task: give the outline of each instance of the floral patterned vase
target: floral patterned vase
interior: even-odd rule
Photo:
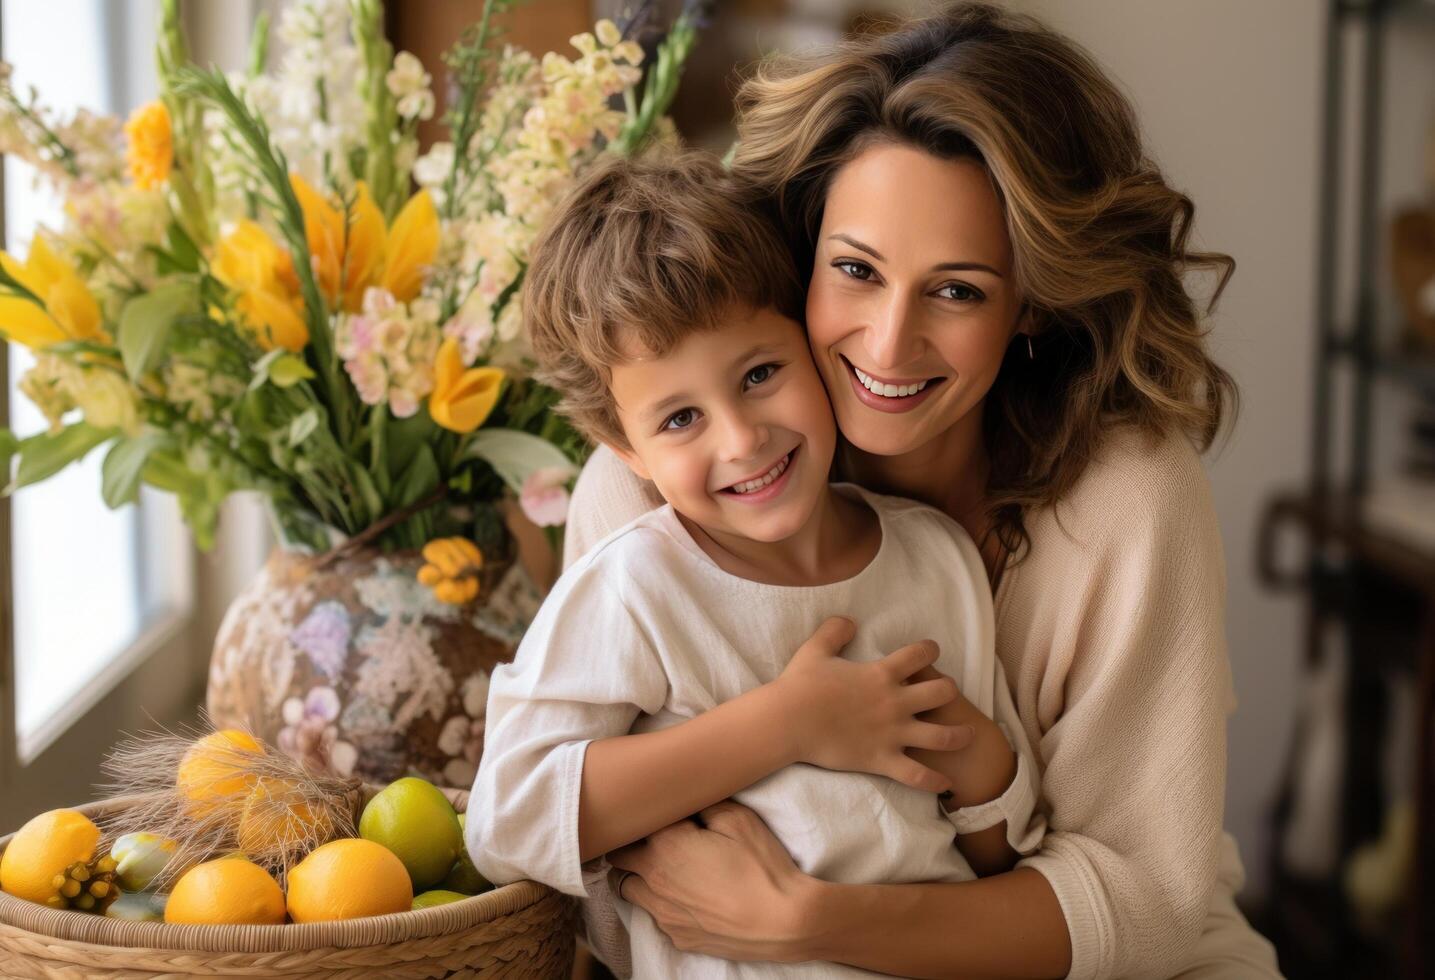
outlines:
[[[384,554],[362,551],[318,569],[312,556],[277,549],[253,582],[229,607],[217,636],[209,674],[207,703],[210,719],[216,727],[243,726],[317,770],[383,783],[410,774],[441,785],[466,788],[472,783],[482,751],[489,671],[512,657],[541,600],[538,590],[518,561],[486,561],[479,598],[461,607],[442,603],[414,577],[423,560],[417,553]]]

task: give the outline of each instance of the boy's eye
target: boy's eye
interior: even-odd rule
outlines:
[[[832,264],[850,277],[862,281],[866,281],[870,279],[873,273],[872,268],[864,263],[851,260],[837,260]]]
[[[674,413],[666,419],[662,427],[665,430],[680,430],[691,426],[696,419],[696,412],[691,409],[684,409]]]
[[[938,293],[944,298],[960,302],[978,301],[985,298],[980,291],[965,283],[949,283],[939,288]]]
[[[750,387],[759,385],[770,379],[778,369],[778,364],[763,364],[749,370],[744,377],[744,384]]]

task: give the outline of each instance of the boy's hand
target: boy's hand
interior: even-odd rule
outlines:
[[[1016,770],[1016,755],[995,721],[983,713],[959,692],[951,700],[919,716],[922,721],[949,726],[967,725],[976,733],[960,753],[944,752],[913,748],[907,753],[918,762],[933,767],[947,776],[952,784],[952,796],[947,799],[948,809],[984,803],[1001,795],[1010,784]],[[930,666],[925,666],[910,676],[910,684],[925,683],[947,677]]]
[[[914,642],[874,662],[853,662],[840,657],[842,648],[852,640],[857,626],[849,619],[828,618],[797,652],[773,686],[781,694],[795,759],[828,769],[869,773],[888,777],[911,787],[939,794],[953,788],[952,779],[906,754],[908,748],[948,752],[967,746],[975,733],[969,724],[952,725],[917,719],[916,715],[942,707],[960,696],[954,680],[940,676],[908,683],[913,676],[936,661],[939,649],[933,641]]]

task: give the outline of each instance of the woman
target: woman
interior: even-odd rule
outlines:
[[[1218,530],[1196,448],[1209,449],[1235,396],[1229,377],[1207,357],[1197,311],[1181,278],[1190,269],[1216,270],[1216,295],[1233,268],[1229,257],[1187,250],[1193,208],[1144,156],[1131,107],[1086,55],[1037,23],[984,5],[964,4],[888,35],[855,41],[824,61],[769,67],[741,89],[737,169],[771,190],[802,268],[810,269],[807,332],[845,440],[841,477],[935,505],[963,524],[981,546],[995,593],[998,655],[1043,768],[1042,794],[1051,829],[1041,850],[1009,873],[971,882],[840,886],[803,876],[754,814],[729,801],[612,855],[624,897],[649,911],[679,947],[734,959],[837,961],[880,972],[912,976],[1279,976],[1271,948],[1243,920],[1232,899],[1244,876],[1232,839],[1222,833],[1226,716],[1234,703],[1223,633],[1224,572]],[[660,501],[607,452],[597,454],[578,482],[569,524],[568,558]]]

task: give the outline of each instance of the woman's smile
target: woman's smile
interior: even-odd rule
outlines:
[[[844,366],[856,396],[860,402],[878,411],[896,413],[911,411],[931,397],[945,380],[944,376],[927,377],[916,380],[895,380],[868,373],[857,367],[844,355],[838,355]]]

